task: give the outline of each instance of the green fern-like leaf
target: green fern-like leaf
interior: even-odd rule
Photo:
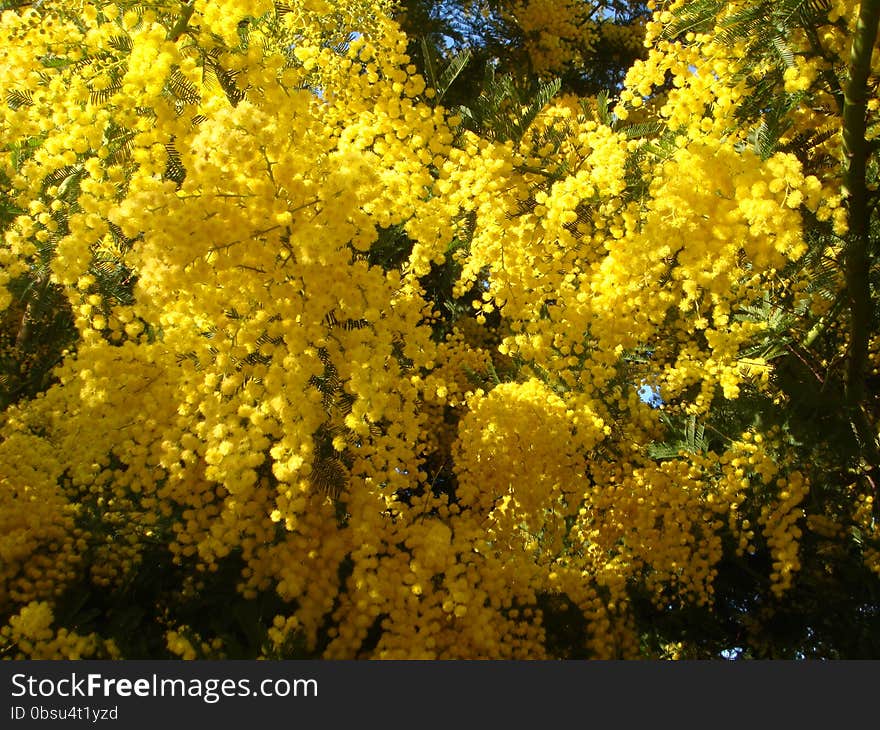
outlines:
[[[706,436],[706,428],[705,424],[698,422],[695,415],[684,418],[682,422],[676,423],[668,416],[665,420],[674,438],[667,441],[651,443],[646,450],[651,458],[662,460],[678,458],[683,452],[698,453],[707,450],[710,442]]]
[[[107,39],[107,46],[121,53],[126,54],[130,53],[133,47],[133,41],[129,35],[122,34],[118,35],[115,35]]]
[[[201,98],[198,90],[194,84],[185,77],[178,67],[172,69],[166,84],[166,90],[176,99],[186,104],[198,104]]]
[[[6,94],[6,100],[8,105],[11,109],[16,110],[26,106],[32,106],[33,104],[32,93],[28,90],[9,89]]]
[[[675,15],[674,19],[665,26],[662,36],[663,40],[672,40],[689,32],[699,33],[708,31],[714,26],[718,14],[724,4],[719,0],[697,0],[694,2],[686,3]]]
[[[215,81],[226,95],[232,105],[235,106],[246,97],[245,91],[239,88],[236,83],[236,78],[240,73],[239,71],[225,69],[218,60],[219,52],[211,52],[205,58],[206,68],[211,72],[207,79]]]
[[[186,170],[179,152],[172,141],[165,145],[167,160],[166,168],[164,174],[165,178],[171,180],[179,185],[182,184],[186,176]]]
[[[623,128],[622,131],[628,139],[652,139],[657,137],[665,131],[665,125],[662,123],[642,123],[629,125]]]
[[[466,50],[453,58],[435,81],[434,86],[436,93],[435,99],[438,104],[443,97],[471,59],[471,52]]]
[[[515,139],[520,140],[538,115],[560,90],[561,86],[561,79],[554,79],[548,82],[542,82],[533,96],[527,100],[522,110],[517,116],[515,127]]]
[[[609,93],[603,89],[596,97],[597,105],[597,113],[598,121],[602,124],[609,127],[613,125],[613,120],[609,105]]]
[[[492,64],[487,64],[483,89],[480,95],[470,107],[460,107],[458,111],[462,117],[464,126],[479,134],[501,141],[517,141],[521,140],[537,116],[559,90],[561,83],[558,79],[539,83],[531,89],[519,89],[512,76],[507,74],[496,78]]]

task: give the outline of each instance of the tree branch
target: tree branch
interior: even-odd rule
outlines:
[[[880,0],[864,0],[861,4],[850,56],[847,82],[844,91],[843,124],[843,148],[845,160],[843,191],[847,200],[849,229],[845,253],[846,285],[850,308],[850,336],[846,382],[846,402],[851,409],[858,409],[865,397],[865,379],[872,312],[869,275],[870,263],[868,252],[870,240],[866,170],[869,151],[866,139],[866,122],[867,82],[870,71],[870,62],[880,20]]]
[[[186,30],[190,19],[194,10],[195,0],[181,0],[182,7],[180,16],[175,24],[169,31],[167,36],[168,40],[177,41]]]

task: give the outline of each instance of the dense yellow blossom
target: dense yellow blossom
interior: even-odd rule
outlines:
[[[119,658],[119,653],[112,641],[104,640],[95,634],[81,635],[63,628],[53,628],[54,618],[50,604],[42,601],[32,601],[23,606],[19,612],[10,618],[8,624],[0,629],[0,652],[5,658],[38,660],[55,659],[64,659],[69,660]]]
[[[6,409],[0,423],[0,610],[2,651],[24,658],[115,656],[113,643],[53,626],[53,603],[74,585],[116,591],[140,571],[158,545],[184,575],[189,597],[226,570],[244,601],[271,594],[278,608],[260,652],[276,658],[296,649],[330,658],[548,658],[552,620],[566,611],[579,617],[578,650],[605,659],[639,655],[630,594],[635,586],[656,605],[711,607],[724,550],[743,560],[763,546],[772,561],[765,578],[771,600],[785,599],[801,567],[801,536],[841,534],[841,514],[806,514],[812,484],[789,443],[770,427],[719,435],[711,448],[692,433],[714,404],[735,402],[745,390],[778,399],[769,354],[760,349],[770,318],[749,315],[769,290],[818,318],[833,305],[807,289],[805,215],[844,235],[847,224],[839,178],[782,148],[763,155],[735,115],[746,93],[743,50],[707,34],[663,35],[680,3],[657,8],[645,32],[646,55],[632,66],[608,120],[595,101],[551,101],[518,138],[476,134],[433,99],[385,2],[319,0],[224,2],[181,4],[53,3],[3,14],[0,74],[10,102],[0,110],[3,185],[16,209],[0,248],[0,308],[15,313],[15,281],[44,265],[43,282],[61,291],[77,334],[44,393]],[[641,42],[643,29],[616,30],[579,2],[507,2],[504,12],[526,34],[531,65],[542,76],[578,65],[606,33],[620,44]],[[164,651],[185,659],[222,655],[222,642],[163,616]],[[827,61],[802,52],[780,78],[780,92],[795,97],[816,90]],[[819,92],[815,106],[793,110],[789,135],[827,132],[836,121]],[[441,266],[455,272],[448,296],[469,301],[442,326],[431,277]],[[691,424],[691,442],[674,455],[651,452],[673,416]],[[864,495],[848,518],[874,539],[871,497]],[[406,236],[412,245],[392,264],[382,249],[391,235]],[[842,30],[820,27],[829,55],[846,51]],[[662,137],[627,130],[626,122],[649,119],[663,126]],[[98,278],[119,271],[131,295],[114,295]],[[660,390],[665,406],[654,409],[637,394],[640,383]],[[830,13],[851,23],[853,4],[841,2]],[[831,133],[814,154],[838,153]],[[880,573],[880,553],[867,549],[868,567]],[[718,24],[742,3],[722,3]],[[684,655],[673,642],[663,655]]]

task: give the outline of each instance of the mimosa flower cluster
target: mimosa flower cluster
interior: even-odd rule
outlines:
[[[598,658],[633,657],[640,651],[631,598],[634,591],[661,606],[712,606],[718,567],[726,556],[770,555],[768,600],[783,600],[797,579],[803,533],[833,535],[850,516],[874,531],[865,495],[849,514],[806,514],[811,482],[792,456],[794,445],[760,424],[661,456],[652,451],[671,416],[694,424],[715,405],[756,393],[783,405],[769,357],[756,350],[769,325],[750,313],[769,291],[784,305],[820,315],[831,305],[808,290],[804,216],[847,231],[839,179],[784,150],[761,156],[735,117],[745,94],[741,52],[709,34],[663,35],[680,3],[657,9],[647,29],[645,58],[631,67],[623,90],[604,116],[596,99],[551,101],[519,139],[480,136],[436,101],[385,1],[83,2],[47,2],[1,16],[0,76],[9,101],[0,111],[0,185],[16,210],[1,234],[0,307],[21,317],[18,283],[37,276],[60,292],[76,333],[43,393],[8,406],[0,422],[0,655],[33,658],[119,656],[113,638],[73,632],[56,609],[74,590],[127,591],[160,552],[183,578],[180,600],[192,602],[220,580],[242,600],[272,604],[259,655],[340,658],[552,658],[552,623],[564,612],[578,628],[576,650]],[[544,3],[533,0],[505,9],[527,35],[532,65],[544,75],[579,63],[604,31],[580,2]],[[152,607],[168,656],[226,656],[223,638],[158,604]],[[780,80],[782,94],[812,93],[826,62],[803,52]],[[826,130],[837,121],[818,104],[793,106],[791,135]],[[831,3],[838,24],[820,29],[829,55],[847,52],[842,25],[852,22],[852,3]],[[655,409],[638,396],[641,383],[657,389],[665,405]],[[447,301],[437,300],[435,274],[452,271]],[[652,121],[654,132],[627,132],[627,121]],[[391,256],[389,240],[407,244]]]

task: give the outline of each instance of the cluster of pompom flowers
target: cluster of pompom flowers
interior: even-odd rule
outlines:
[[[657,461],[645,447],[663,434],[659,414],[637,396],[643,377],[690,416],[703,414],[716,393],[735,400],[742,386],[769,388],[769,364],[740,354],[762,326],[732,317],[803,253],[802,208],[845,228],[836,181],[805,176],[793,155],[758,158],[729,132],[739,88],[689,71],[696,66],[733,78],[739,62],[734,51],[700,37],[679,45],[653,41],[660,11],[648,29],[649,55],[632,69],[616,110],[618,119],[648,114],[643,101],[671,73],[675,88],[656,112],[678,136],[668,156],[608,126],[570,98],[549,104],[521,140],[502,142],[476,136],[438,104],[406,54],[406,41],[380,1],[290,0],[282,13],[269,0],[195,2],[184,19],[178,2],[156,2],[138,12],[115,3],[52,3],[3,16],[2,83],[23,100],[0,110],[5,178],[20,213],[5,233],[0,258],[0,306],[13,302],[5,286],[34,268],[47,244],[53,249],[50,275],[71,306],[79,338],[46,392],[3,413],[0,449],[0,612],[11,617],[0,633],[2,650],[24,658],[118,656],[114,642],[53,625],[53,602],[79,579],[112,592],[137,572],[147,547],[160,543],[190,572],[189,595],[232,554],[244,565],[235,589],[246,597],[272,590],[291,608],[268,628],[265,656],[280,656],[293,638],[312,648],[326,631],[325,658],[363,657],[368,633],[382,629],[367,655],[382,658],[538,658],[547,656],[539,596],[564,596],[585,619],[584,645],[594,657],[637,655],[626,586],[639,581],[660,602],[710,603],[724,534],[747,552],[763,540],[773,555],[772,592],[783,596],[798,568],[801,505],[810,487],[776,435],[748,432],[729,438],[725,450]],[[531,54],[541,72],[574,62],[570,44],[587,45],[574,3],[515,2],[508,10],[527,33],[547,21]],[[459,265],[455,294],[474,301],[444,338],[434,336],[440,316],[423,283],[435,266]],[[223,656],[223,642],[179,625],[167,617],[167,650],[181,657]],[[106,296],[97,273],[109,261],[136,278],[131,301]],[[379,259],[380,234],[397,228],[414,243],[400,266]],[[793,94],[815,74],[805,66],[785,78]],[[788,296],[808,297],[801,280],[785,281]],[[626,356],[640,348],[651,351],[649,367]],[[337,48],[340,29],[359,31],[352,42]],[[186,171],[179,180],[167,173],[172,162]]]

